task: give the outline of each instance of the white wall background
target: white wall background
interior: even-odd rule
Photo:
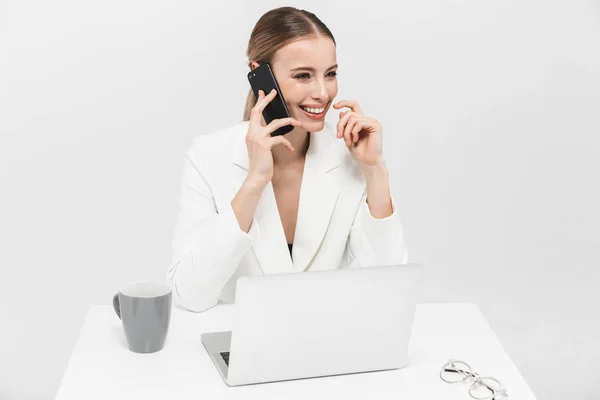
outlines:
[[[591,1],[508,0],[504,1],[448,0],[336,2],[308,1],[289,3],[315,12],[332,30],[338,41],[340,98],[357,98],[367,113],[383,122],[385,153],[403,217],[412,261],[422,261],[429,266],[423,301],[475,301],[539,399],[599,399],[600,326],[598,320],[600,273],[600,188],[600,3]],[[110,0],[100,2],[0,0],[0,204],[0,399],[53,399],[90,304],[108,304],[119,285],[137,279],[163,279],[170,256],[170,243],[176,215],[176,200],[184,154],[194,136],[240,121],[247,88],[245,49],[253,24],[267,9],[286,4],[277,1],[229,2]]]

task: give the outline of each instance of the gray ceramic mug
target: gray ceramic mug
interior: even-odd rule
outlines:
[[[131,351],[138,353],[152,353],[161,350],[164,346],[170,323],[172,296],[172,287],[166,283],[153,281],[141,281],[131,283],[124,286],[113,296],[113,306],[117,316],[121,319],[128,346]]]

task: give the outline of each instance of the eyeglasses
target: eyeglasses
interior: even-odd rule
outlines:
[[[443,367],[440,373],[440,378],[444,381],[451,384],[464,383],[472,380],[473,382],[469,389],[469,393],[472,398],[480,400],[496,400],[509,398],[507,392],[503,384],[495,378],[489,377],[480,377],[478,373],[473,373],[470,366],[466,363],[462,361],[454,359],[450,359]]]

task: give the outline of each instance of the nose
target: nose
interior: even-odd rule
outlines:
[[[311,97],[317,101],[323,101],[327,99],[328,95],[328,94],[325,82],[323,79],[315,79],[313,82],[313,86],[311,89]]]

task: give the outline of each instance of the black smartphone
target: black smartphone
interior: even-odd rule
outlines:
[[[266,96],[274,89],[277,91],[277,96],[263,109],[263,114],[266,124],[268,124],[275,119],[289,118],[290,114],[271,68],[268,63],[263,63],[256,68],[248,73],[248,80],[257,100],[259,96],[258,91],[262,89]],[[294,129],[294,125],[286,125],[275,130],[270,136],[284,135]]]

